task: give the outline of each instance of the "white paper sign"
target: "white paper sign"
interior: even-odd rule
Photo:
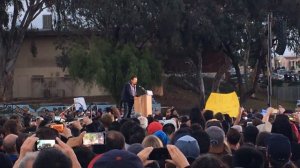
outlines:
[[[87,111],[87,107],[84,97],[76,97],[78,98],[74,98],[74,101],[75,109],[78,110],[81,108],[85,111],[86,109]]]
[[[150,96],[153,96],[153,92],[151,90],[147,90],[147,93],[146,94]]]

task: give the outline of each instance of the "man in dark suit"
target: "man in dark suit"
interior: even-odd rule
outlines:
[[[132,106],[133,108],[134,102],[134,97],[137,96],[136,88],[137,82],[138,81],[137,76],[133,75],[130,79],[130,81],[124,85],[122,92],[122,102],[124,109],[124,113],[123,117],[126,118],[130,118],[131,116]]]

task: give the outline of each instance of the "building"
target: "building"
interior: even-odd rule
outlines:
[[[299,72],[300,70],[300,58],[299,56],[295,56],[294,54],[294,56],[290,55],[291,56],[280,56],[276,57],[276,67],[285,67],[286,70],[292,70],[296,72]]]
[[[57,67],[56,62],[56,58],[62,51],[56,49],[57,34],[50,30],[44,30],[42,31],[29,31],[26,36],[18,57],[16,64],[14,75],[13,98],[51,98],[66,97],[89,96],[101,96],[110,94],[103,88],[100,88],[95,85],[91,87],[86,87],[80,82],[76,82],[72,79],[70,77],[67,70],[64,72],[61,68]],[[37,50],[36,56],[33,56],[32,51],[32,42]]]

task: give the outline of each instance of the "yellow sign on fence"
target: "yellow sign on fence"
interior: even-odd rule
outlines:
[[[220,112],[224,114],[229,114],[230,117],[237,117],[237,114],[238,116],[240,106],[238,97],[235,91],[231,93],[226,94],[216,93],[211,93],[206,103],[205,109],[207,110],[211,110],[215,113],[213,114]]]

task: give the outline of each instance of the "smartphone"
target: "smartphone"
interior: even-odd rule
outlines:
[[[52,128],[56,130],[60,133],[62,133],[64,129],[64,125],[62,124],[54,124],[50,125],[50,128]]]
[[[247,122],[247,126],[253,125],[253,123],[251,122]]]
[[[164,160],[171,159],[171,157],[167,148],[154,148],[150,154],[149,156],[149,160]]]
[[[104,132],[99,132],[95,133],[86,133],[83,138],[83,145],[101,145],[105,144],[105,136]]]
[[[41,150],[54,147],[55,144],[55,140],[37,140],[36,145],[36,150],[39,150],[37,151]]]
[[[60,122],[61,121],[61,117],[59,116],[55,116],[54,118],[54,122]]]

